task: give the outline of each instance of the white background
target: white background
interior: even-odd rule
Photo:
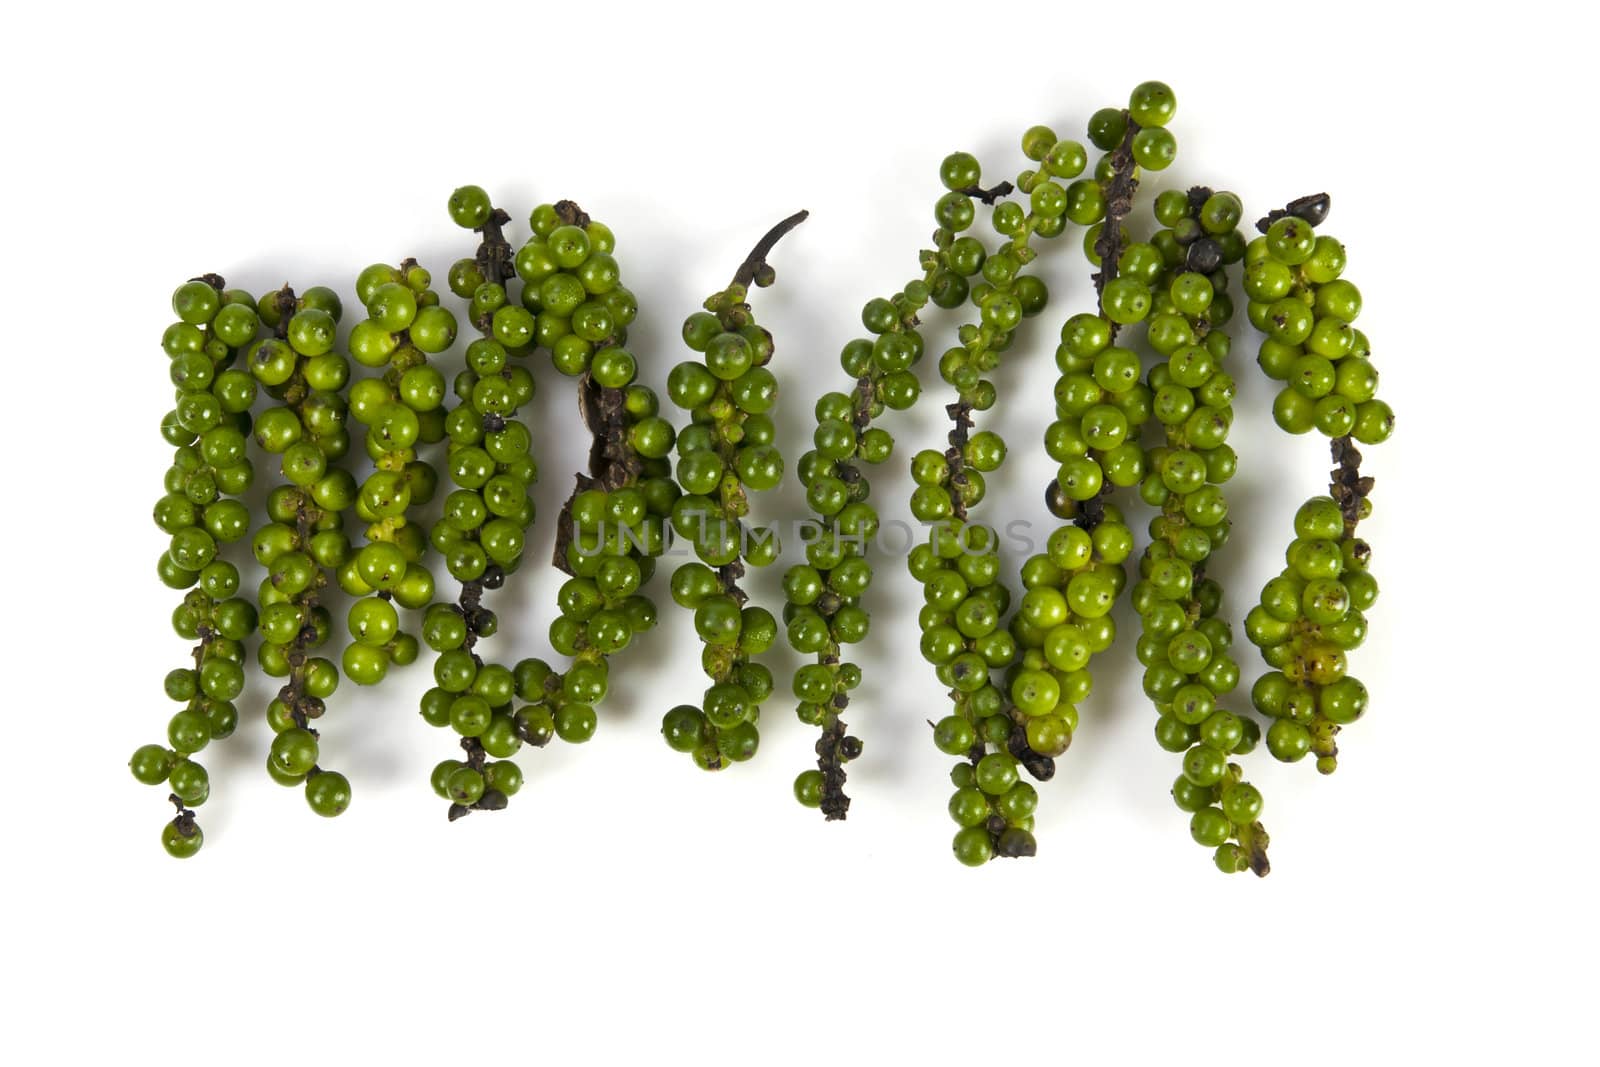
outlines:
[[[1594,562],[1591,457],[1563,417],[1595,388],[1591,190],[1595,95],[1574,46],[1594,33],[1577,6],[1283,5],[866,4],[383,6],[51,5],[47,16],[12,11],[4,45],[5,452],[20,475],[5,506],[6,856],[0,1050],[10,1062],[438,1062],[441,1057],[522,1061],[986,1062],[1205,1062],[1574,1061],[1594,1055],[1578,1018],[1593,1011]],[[815,396],[846,384],[835,359],[865,300],[903,285],[931,228],[939,158],[957,147],[978,152],[989,180],[1016,176],[1020,131],[1038,121],[1081,139],[1086,116],[1155,76],[1177,89],[1179,163],[1147,181],[1135,217],[1147,227],[1153,192],[1203,181],[1240,192],[1250,217],[1297,194],[1329,189],[1399,432],[1367,457],[1378,482],[1369,536],[1383,593],[1353,667],[1374,693],[1370,715],[1343,734],[1337,775],[1250,756],[1273,839],[1271,877],[1219,876],[1166,794],[1179,760],[1155,747],[1129,634],[1101,661],[1075,745],[1041,795],[1037,859],[967,871],[949,857],[947,763],[926,737],[944,696],[915,650],[918,591],[898,560],[880,560],[852,725],[868,746],[851,771],[851,819],[829,826],[788,796],[813,742],[781,691],[768,703],[758,761],[709,777],[659,742],[659,714],[702,689],[692,628],[656,585],[667,623],[620,659],[595,741],[523,753],[529,783],[508,811],[448,825],[426,773],[453,745],[414,713],[427,666],[393,676],[378,695],[341,688],[323,724],[325,762],[353,778],[354,806],[330,823],[264,776],[266,685],[252,683],[240,733],[203,754],[214,780],[202,855],[180,865],[158,847],[166,801],[127,775],[127,754],[165,729],[161,676],[185,657],[152,565],[165,540],[147,518],[170,453],[155,427],[170,398],[159,340],[175,283],[206,270],[248,287],[351,283],[366,263],[419,255],[438,275],[472,244],[443,211],[454,185],[480,182],[522,223],[534,203],[570,196],[616,229],[625,278],[644,307],[632,340],[653,385],[682,357],[676,327],[770,223],[803,205],[813,218],[783,243],[757,312],[776,333],[786,456],[803,451]],[[1237,343],[1235,538],[1215,568],[1236,624],[1280,559],[1295,505],[1325,485],[1325,444],[1277,432],[1249,333]],[[1041,522],[1055,327],[1092,294],[1076,234],[1047,247],[1052,304],[1000,370],[997,420],[1014,450],[981,514]],[[555,506],[583,452],[570,384],[539,364],[540,518],[531,553],[547,555]],[[872,497],[887,518],[908,518],[906,460],[942,435],[942,386],[927,359],[919,409],[884,420],[900,442]],[[557,575],[540,569],[505,597],[498,655],[544,654]],[[797,515],[802,499],[791,478],[767,514]],[[935,358],[955,318],[930,319]],[[770,658],[782,685],[796,661],[783,649]]]

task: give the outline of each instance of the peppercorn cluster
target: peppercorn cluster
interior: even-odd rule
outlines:
[[[670,419],[647,380],[655,359],[628,344],[639,301],[622,282],[614,232],[569,199],[537,205],[518,244],[507,235],[513,218],[475,184],[454,190],[447,211],[478,243],[448,267],[444,298],[416,259],[371,264],[353,280],[362,314],[341,341],[341,297],[323,286],[249,294],[208,273],[178,286],[163,343],[176,400],[161,429],[174,452],[153,517],[166,539],[157,575],[184,596],[170,620],[192,652],[163,684],[178,705],[163,743],[138,747],[130,764],[137,781],[167,787],[175,813],[161,830],[169,854],[193,857],[204,840],[196,813],[212,789],[197,753],[234,733],[247,697],[246,642],[256,633],[270,777],[300,789],[315,814],[335,817],[351,804],[350,780],[325,766],[329,703],[342,677],[374,687],[431,652],[432,679],[419,711],[459,749],[430,775],[450,819],[503,807],[525,787],[521,749],[592,738],[620,656],[659,624],[648,586],[675,541],[694,553],[670,575],[670,597],[692,619],[709,685],[660,719],[667,745],[714,771],[758,756],[761,708],[778,685],[762,657],[779,634],[804,658],[789,679],[799,719],[816,728],[815,765],[794,778],[793,796],[833,821],[847,816],[846,767],[865,751],[844,720],[864,681],[845,649],[866,639],[879,519],[867,474],[896,448],[882,418],[919,400],[918,362],[934,350],[948,419],[942,443],[910,453],[910,514],[924,526],[906,561],[923,594],[917,646],[948,695],[913,713],[948,757],[954,856],[967,866],[1035,854],[1040,788],[1094,717],[1094,669],[1118,637],[1114,613],[1124,595],[1140,621],[1135,648],[1159,746],[1182,760],[1170,794],[1222,872],[1269,871],[1262,793],[1245,779],[1244,761],[1262,742],[1274,758],[1336,769],[1339,732],[1366,712],[1369,692],[1347,669],[1378,593],[1359,525],[1372,511],[1361,451],[1393,433],[1340,242],[1321,233],[1331,200],[1307,195],[1265,215],[1247,240],[1240,197],[1202,185],[1154,196],[1154,226],[1134,210],[1143,182],[1176,160],[1173,90],[1152,80],[1088,119],[1085,144],[1037,124],[1021,135],[1022,170],[988,188],[971,152],[944,156],[932,236],[910,281],[861,307],[862,333],[839,352],[847,382],[816,399],[810,448],[794,462],[807,519],[787,545],[752,504],[783,481],[774,335],[756,319],[751,297],[776,280],[767,256],[808,212],[782,219],[681,328],[690,357],[664,370]],[[1299,508],[1284,566],[1245,617],[1244,632],[1266,663],[1245,707],[1214,554],[1240,540],[1227,496],[1241,459],[1230,442],[1238,390],[1231,372],[1236,287],[1241,288],[1261,370],[1280,386],[1271,413],[1282,430],[1328,437],[1334,464],[1327,491]],[[979,511],[1006,459],[997,371],[1053,300],[1038,259],[1078,225],[1093,304],[1060,319],[1045,447],[1049,535],[1015,554]],[[493,653],[507,584],[527,569],[540,479],[534,449],[559,422],[533,407],[544,360],[571,390],[589,450],[585,469],[559,481],[551,563],[564,574],[547,627],[553,659]],[[763,606],[748,572],[784,561],[781,616]],[[246,496],[264,456],[278,475],[254,513]],[[327,654],[338,612],[345,618],[342,655]]]

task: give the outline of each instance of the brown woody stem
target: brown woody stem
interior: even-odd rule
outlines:
[[[781,239],[809,217],[809,211],[802,209],[773,226],[756,244],[734,274],[730,287],[737,286],[748,288],[752,283],[763,286],[770,284],[773,278],[772,268],[768,265],[766,258]]]

